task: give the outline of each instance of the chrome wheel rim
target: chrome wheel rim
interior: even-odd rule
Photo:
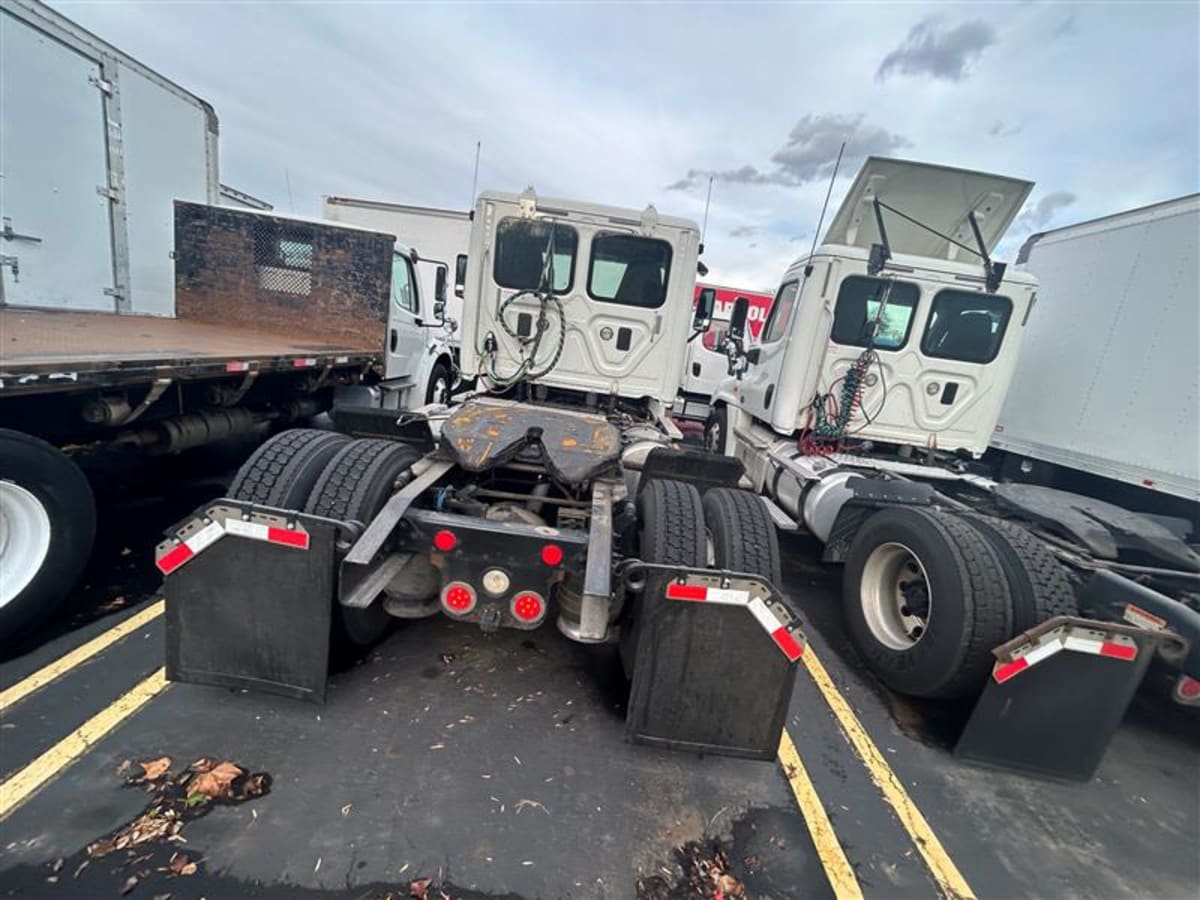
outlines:
[[[12,482],[0,480],[0,607],[7,605],[28,587],[43,566],[49,551],[52,531],[49,515],[38,497],[28,490]]]
[[[932,595],[926,570],[918,556],[908,546],[895,542],[887,542],[875,548],[868,557],[862,573],[860,588],[860,602],[867,626],[877,641],[892,650],[904,651],[916,646],[927,632],[932,606]]]

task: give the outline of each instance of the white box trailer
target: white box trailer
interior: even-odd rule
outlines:
[[[1032,236],[1020,251],[1018,266],[1039,278],[1037,302],[1026,324],[1022,356],[999,419],[992,445],[1021,458],[1015,462],[1030,470],[1039,462],[1107,478],[1194,501],[1200,500],[1200,193]]]
[[[421,258],[446,263],[453,273],[460,255],[465,261],[471,233],[471,216],[469,212],[333,196],[327,196],[324,203],[324,219],[341,222],[395,235],[398,241],[417,251]],[[422,284],[422,293],[429,298],[435,295],[435,266],[421,266],[418,274]],[[452,295],[447,299],[446,318],[462,322],[462,299]],[[448,341],[456,347],[459,340],[457,331]]]
[[[0,0],[0,163],[2,167],[0,267],[0,306],[173,316],[173,200],[218,203],[218,121],[211,106],[36,0]]]

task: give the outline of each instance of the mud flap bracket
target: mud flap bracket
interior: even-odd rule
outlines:
[[[805,639],[799,628],[799,619],[774,586],[758,575],[647,564],[632,560],[619,570],[626,590],[640,593],[634,668],[626,721],[626,738],[632,742],[688,751],[769,760],[775,758],[791,699],[796,666],[805,649]]]

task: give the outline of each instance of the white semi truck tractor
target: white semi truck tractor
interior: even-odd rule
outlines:
[[[989,446],[1015,370],[1038,288],[1034,274],[1008,268],[990,256],[1033,187],[1029,181],[892,159],[868,158],[819,247],[794,263],[784,276],[758,346],[744,350],[745,304],[734,313],[727,345],[731,375],[717,391],[705,433],[709,449],[739,459],[779,528],[815,536],[827,561],[843,563],[844,614],[848,632],[866,663],[889,688],[920,697],[954,697],[978,692],[997,664],[993,648],[1055,616],[1074,615],[1176,632],[1194,649],[1173,659],[1173,689],[1179,702],[1198,702],[1200,557],[1176,534],[1156,521],[1102,501],[1043,486],[1000,482],[980,460]],[[1071,334],[1061,335],[1061,354],[1070,354]]]

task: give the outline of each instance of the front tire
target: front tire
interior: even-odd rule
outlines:
[[[305,506],[305,512],[322,517],[369,524],[390,497],[399,478],[421,455],[405,444],[379,439],[358,439],[344,444],[328,463],[318,479]],[[333,613],[334,648],[344,651],[360,650],[372,645],[384,635],[392,619],[377,601],[365,608],[350,608],[335,602]]]
[[[0,429],[0,637],[8,638],[41,623],[56,610],[75,583],[90,555],[96,529],[96,509],[91,487],[79,467],[53,445],[19,432]]]
[[[435,404],[448,405],[451,399],[452,387],[452,375],[445,363],[438,361],[433,365],[426,393],[426,404]]]
[[[977,692],[992,667],[991,649],[1009,638],[1012,628],[1012,602],[1008,580],[994,549],[972,526],[950,514],[926,509],[892,508],[877,512],[863,524],[848,553],[843,578],[844,611],[849,635],[867,665],[887,687],[911,696],[946,699]]]

